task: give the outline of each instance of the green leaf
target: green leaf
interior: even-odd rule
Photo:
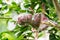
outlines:
[[[24,39],[24,35],[20,35],[18,39],[16,40],[23,40]]]
[[[7,33],[2,33],[2,37],[3,39],[14,40],[13,36]]]

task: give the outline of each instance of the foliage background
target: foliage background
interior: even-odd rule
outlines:
[[[38,13],[42,12],[42,5],[41,7],[42,3],[44,3],[46,7],[44,8],[47,10],[45,10],[47,14],[45,15],[50,19],[59,23],[60,23],[60,22],[58,22],[58,20],[55,9],[53,5],[52,0],[0,0],[0,40],[33,40],[34,36],[33,37],[34,32],[33,34],[31,30],[31,25],[30,25],[26,27],[21,26],[23,25],[19,25],[16,23],[18,15],[22,13],[29,13],[34,14],[30,11],[32,10],[29,10],[29,6],[30,7],[34,10],[34,13]],[[48,31],[49,32],[49,36],[48,36],[50,40],[60,40],[60,36],[59,32],[60,34],[60,30],[57,30],[57,29],[53,27],[50,27],[47,29]],[[47,32],[46,34],[45,33],[44,31],[43,31],[39,33],[39,38],[38,40],[40,40],[40,39],[41,37],[42,39],[41,40],[45,40],[44,39],[43,36],[45,35],[46,39],[47,38],[46,36],[47,33],[48,34]],[[60,0],[57,1],[60,3]]]

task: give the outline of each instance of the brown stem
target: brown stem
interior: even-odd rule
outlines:
[[[34,38],[34,40],[37,40],[38,38],[38,31],[34,28],[32,28],[32,32],[35,33]]]
[[[59,30],[60,30],[60,25],[58,25],[58,23],[56,21],[57,24],[53,23],[55,21],[49,20],[49,22],[42,23],[48,25],[49,26],[53,26]]]
[[[42,3],[42,13],[46,14],[45,13],[45,5],[46,4]]]
[[[38,33],[39,32],[35,31],[35,40],[38,40]]]
[[[34,9],[33,11],[32,7],[28,8],[31,10],[32,14],[34,14]]]

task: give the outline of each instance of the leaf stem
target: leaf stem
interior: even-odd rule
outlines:
[[[0,17],[0,19],[11,19],[13,18],[7,17]]]

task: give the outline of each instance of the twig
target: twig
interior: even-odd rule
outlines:
[[[38,31],[35,31],[35,39],[33,40],[38,40]]]
[[[46,4],[42,3],[42,13],[46,14],[44,13],[46,13],[45,10],[45,5]]]
[[[32,28],[32,32],[35,33],[34,38],[34,40],[37,40],[38,38],[38,31],[34,28]]]
[[[5,17],[0,17],[0,19],[11,19],[13,18]]]
[[[60,24],[59,26],[57,22],[54,23],[54,21],[50,20],[48,22],[42,23],[48,25],[49,26],[53,26],[59,29],[60,31]]]
[[[32,13],[34,16],[34,11],[31,6],[29,9]]]

